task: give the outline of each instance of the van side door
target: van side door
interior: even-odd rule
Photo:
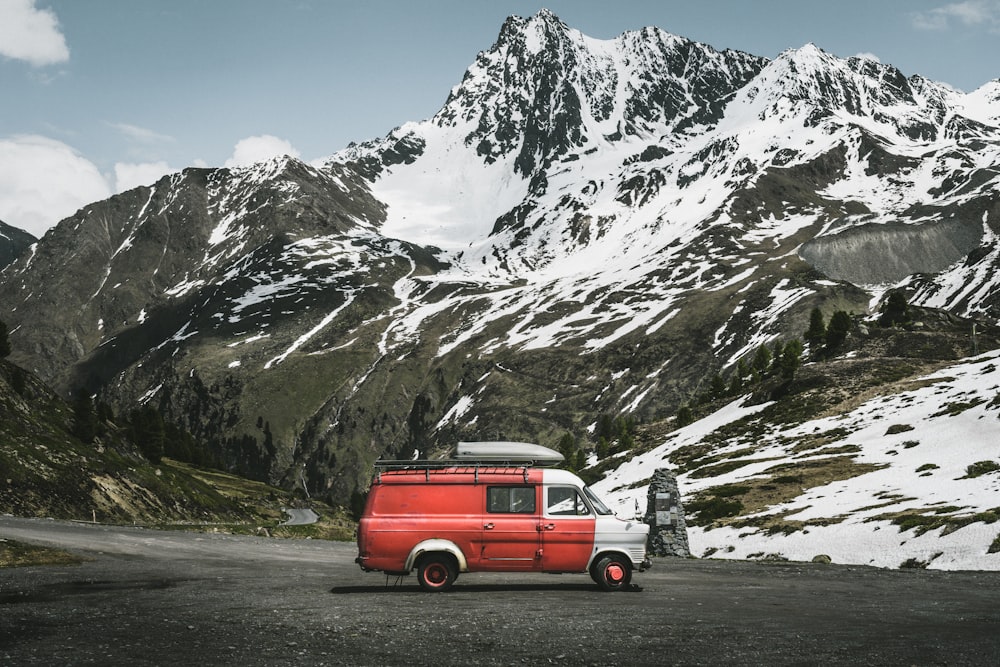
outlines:
[[[540,504],[539,487],[535,485],[486,485],[486,510],[483,516],[482,548],[478,569],[486,571],[536,570],[540,567],[539,543],[540,539],[538,508]]]
[[[545,485],[543,513],[539,527],[542,543],[542,570],[548,572],[585,572],[594,545],[596,516],[577,487],[569,485]]]

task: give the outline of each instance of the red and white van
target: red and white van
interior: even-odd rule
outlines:
[[[407,575],[415,569],[422,589],[439,592],[450,588],[460,572],[515,572],[588,573],[604,591],[624,590],[630,583],[633,570],[643,570],[651,566],[645,552],[649,526],[641,522],[619,519],[574,473],[546,466],[563,460],[560,453],[536,444],[506,443],[460,443],[455,461],[389,462],[378,464],[358,530],[358,564],[366,571],[379,571],[394,575]]]

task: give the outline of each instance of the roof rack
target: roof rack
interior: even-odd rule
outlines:
[[[381,483],[381,477],[383,473],[424,472],[425,481],[430,482],[431,471],[445,471],[457,473],[473,473],[475,483],[479,483],[479,473],[520,475],[528,482],[529,468],[533,467],[532,462],[518,461],[471,462],[466,460],[456,459],[443,459],[441,460],[411,460],[405,461],[381,460],[375,461],[375,483]]]

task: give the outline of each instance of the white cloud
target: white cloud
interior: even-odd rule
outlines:
[[[161,134],[149,129],[125,123],[109,123],[109,125],[128,138],[132,140],[147,144],[158,143],[171,143],[175,141],[174,137],[167,135]]]
[[[862,52],[855,55],[856,59],[857,58],[874,62],[881,63],[880,58],[876,55],[872,53],[868,52]]]
[[[137,187],[151,185],[167,174],[179,171],[171,167],[164,161],[160,161],[152,163],[115,163],[115,191],[119,193]]]
[[[22,135],[0,139],[0,220],[25,230],[38,237],[62,219],[71,215],[84,205],[107,198],[112,194],[107,183],[96,166],[64,143],[37,135]]]
[[[916,28],[926,30],[945,30],[951,28],[956,23],[966,27],[983,27],[992,32],[1000,32],[1000,3],[996,0],[966,0],[962,2],[952,3],[921,12],[917,12],[911,15],[912,23]]]
[[[271,135],[262,135],[245,138],[236,143],[232,157],[225,162],[225,166],[230,168],[241,166],[246,166],[278,156],[287,155],[298,158],[301,154],[287,141]]]
[[[64,37],[59,28],[57,17],[52,10],[35,8],[35,0],[0,0],[0,55],[14,59],[26,61],[34,66],[43,66],[68,61],[69,51]]]

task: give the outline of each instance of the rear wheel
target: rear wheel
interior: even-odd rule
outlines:
[[[631,581],[632,569],[631,563],[622,557],[615,555],[601,557],[592,568],[590,574],[594,581],[605,591],[616,591],[625,589]]]
[[[420,585],[425,591],[440,592],[449,589],[457,577],[457,568],[453,559],[449,554],[427,554],[421,558],[418,565],[418,580]]]

